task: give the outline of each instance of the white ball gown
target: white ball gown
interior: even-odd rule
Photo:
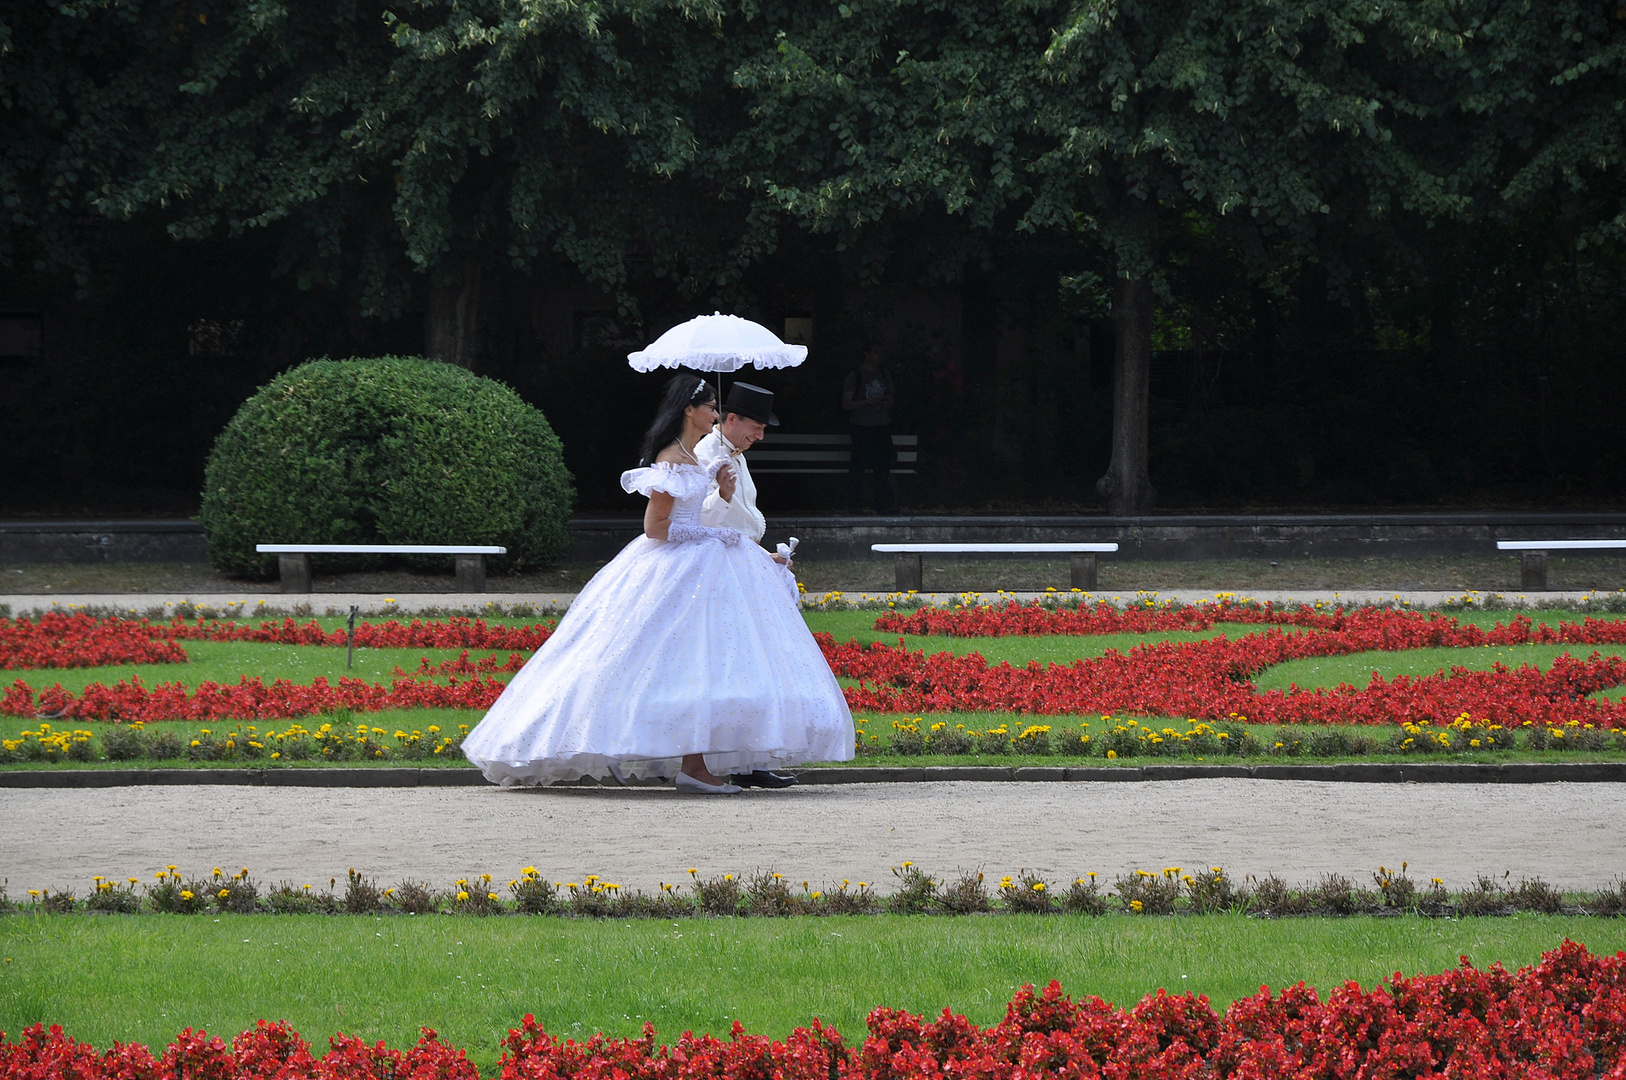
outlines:
[[[748,539],[729,546],[716,538],[663,542],[639,535],[585,586],[550,637],[516,675],[479,724],[464,738],[463,751],[490,781],[507,786],[543,785],[589,776],[603,779],[612,763],[636,777],[676,776],[683,754],[704,753],[708,767],[718,775],[853,758],[855,737],[851,714],[834,676],[801,616],[792,575]],[[622,474],[622,488],[647,495],[658,490],[674,496],[671,524],[696,527],[715,467],[659,463]]]

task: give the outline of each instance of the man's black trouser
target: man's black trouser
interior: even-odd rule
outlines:
[[[872,508],[878,512],[889,512],[895,508],[891,471],[895,457],[891,425],[871,426],[852,426],[848,429],[853,442],[849,468],[849,508],[857,510],[862,504],[863,475],[867,471],[871,474]]]

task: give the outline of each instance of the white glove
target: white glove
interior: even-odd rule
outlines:
[[[723,527],[697,526],[678,524],[669,524],[667,542],[679,543],[709,540],[717,540],[729,548],[738,544],[743,535],[739,530]]]

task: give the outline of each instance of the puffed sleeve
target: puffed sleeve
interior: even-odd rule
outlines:
[[[670,465],[661,461],[652,466],[625,471],[621,477],[621,485],[624,491],[648,496],[657,491],[679,498],[694,498],[707,492],[711,478],[711,471],[700,467],[685,465]]]

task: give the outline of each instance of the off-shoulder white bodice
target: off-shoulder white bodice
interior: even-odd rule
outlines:
[[[727,458],[707,466],[682,463],[674,464],[659,461],[651,466],[625,471],[620,478],[624,491],[648,496],[657,491],[673,496],[674,503],[670,519],[672,524],[700,525],[702,507],[713,477],[718,469],[727,462]]]

